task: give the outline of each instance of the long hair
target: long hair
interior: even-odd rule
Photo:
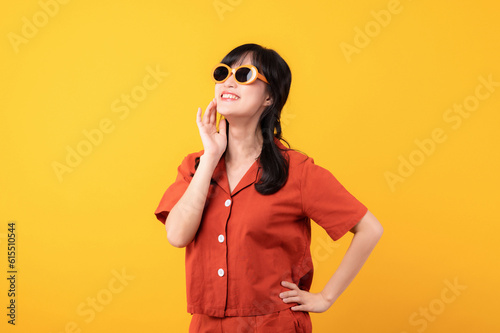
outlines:
[[[265,48],[256,44],[245,44],[235,48],[224,57],[221,62],[231,66],[247,55],[251,56],[253,65],[258,69],[259,73],[263,74],[269,83],[266,87],[272,98],[272,104],[267,107],[262,113],[259,121],[262,132],[263,140],[263,144],[259,160],[261,168],[259,180],[255,183],[255,187],[258,192],[265,195],[275,193],[283,187],[287,181],[289,170],[289,163],[287,154],[276,145],[274,139],[284,141],[289,148],[288,142],[282,138],[282,130],[280,122],[281,114],[283,107],[287,100],[291,84],[291,72],[289,66],[277,52],[271,49]]]
[[[289,164],[288,155],[285,151],[291,150],[290,145],[282,136],[281,125],[280,121],[281,117],[281,111],[287,100],[292,80],[292,74],[288,65],[276,51],[261,46],[256,44],[245,44],[235,48],[224,57],[221,62],[231,67],[241,59],[248,55],[252,57],[252,63],[262,75],[264,75],[269,83],[266,87],[267,91],[271,96],[273,102],[261,114],[259,121],[263,139],[262,148],[259,159],[261,172],[259,179],[254,185],[256,190],[260,193],[265,195],[275,193],[283,187],[288,179],[288,170]],[[274,141],[274,138],[285,142],[288,147],[283,150],[278,147]],[[198,166],[200,160],[197,157],[195,164],[195,170]],[[229,123],[226,130],[229,135]]]

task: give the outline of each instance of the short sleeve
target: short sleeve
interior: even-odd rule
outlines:
[[[195,170],[194,167],[196,155],[191,153],[190,155],[186,156],[178,168],[178,173],[175,182],[168,187],[160,201],[159,205],[155,211],[155,214],[158,220],[165,224],[166,219],[168,215],[171,210],[183,195],[187,188],[191,180]]]
[[[331,172],[315,164],[312,158],[308,158],[304,163],[301,184],[302,207],[305,215],[312,219],[326,231],[333,240],[338,240],[346,233],[356,225],[367,212],[367,208],[345,189],[339,181],[333,176]]]

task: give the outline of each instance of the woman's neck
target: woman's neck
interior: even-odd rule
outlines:
[[[254,127],[240,127],[231,125],[229,128],[228,144],[225,157],[226,162],[239,164],[240,163],[244,163],[255,160],[260,154],[262,147],[263,139],[260,126]]]

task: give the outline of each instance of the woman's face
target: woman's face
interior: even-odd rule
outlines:
[[[236,118],[259,118],[261,113],[267,106],[271,104],[271,99],[266,87],[267,84],[259,79],[250,84],[244,85],[237,83],[232,74],[224,83],[215,83],[215,95],[217,102],[217,111],[230,121]],[[251,57],[252,56],[248,55],[230,67],[236,68],[242,65],[253,65]]]

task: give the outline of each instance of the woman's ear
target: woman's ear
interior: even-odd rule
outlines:
[[[273,101],[273,97],[272,99],[271,95],[268,95],[265,100],[264,103],[265,107],[266,106],[272,105]]]

